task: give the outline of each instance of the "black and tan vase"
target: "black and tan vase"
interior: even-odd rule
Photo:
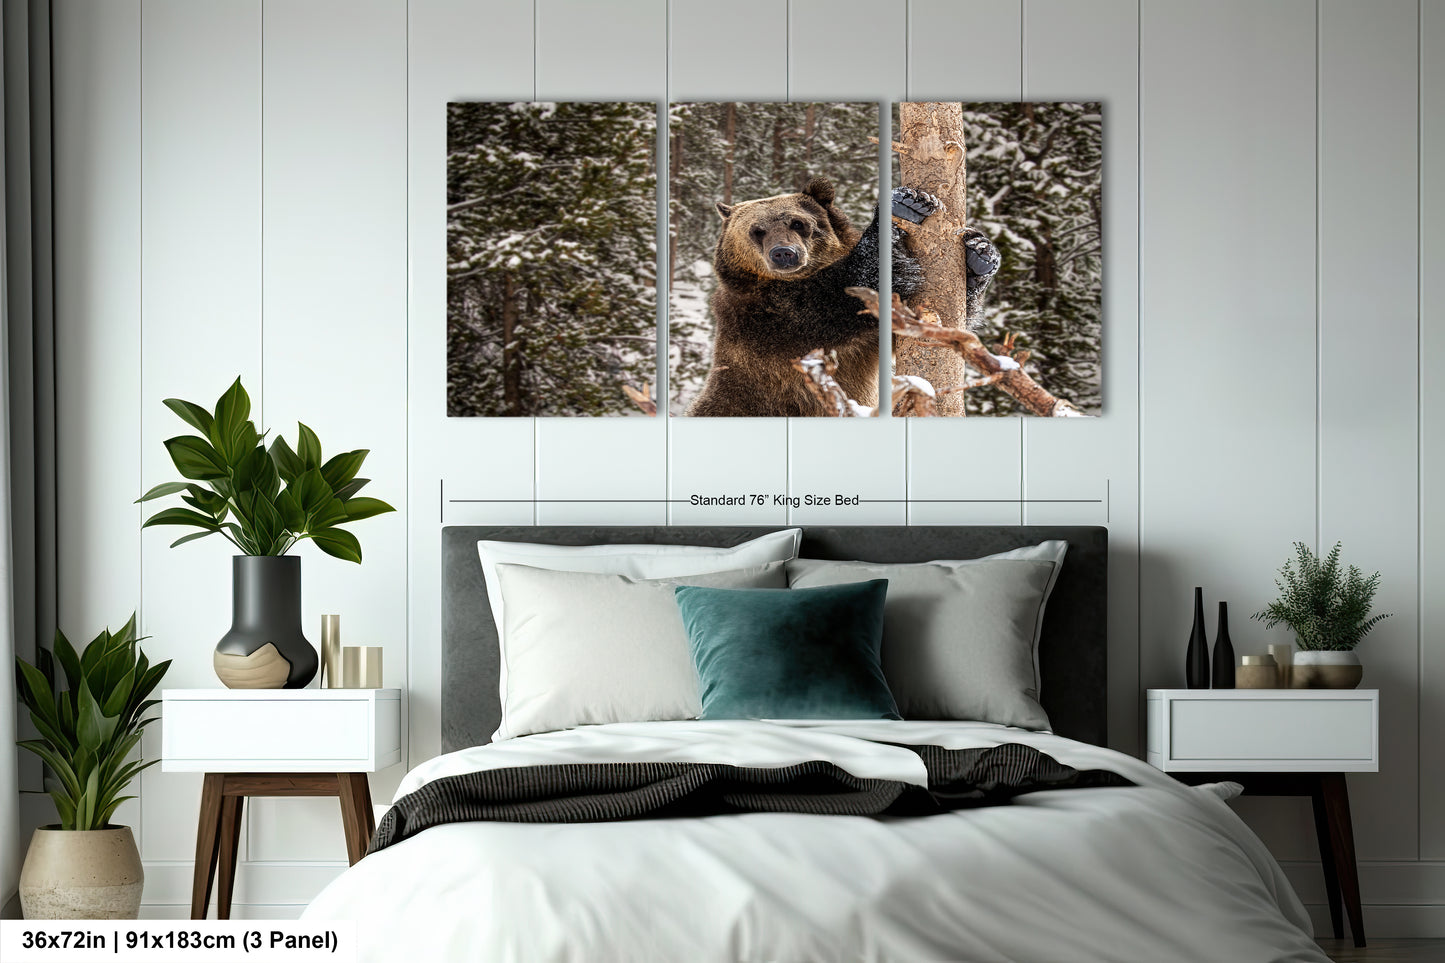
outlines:
[[[213,662],[217,676],[228,688],[303,688],[314,678],[318,667],[318,654],[301,630],[301,569],[299,556],[233,556],[233,625],[216,646]]]

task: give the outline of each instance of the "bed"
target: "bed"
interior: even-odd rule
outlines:
[[[742,547],[781,531],[771,527],[574,528],[461,526],[444,529],[442,754],[409,772],[379,833],[391,842],[343,873],[312,902],[303,918],[357,920],[362,960],[975,960],[1274,960],[1323,961],[1302,906],[1270,853],[1229,809],[1230,786],[1187,787],[1136,759],[1106,749],[1106,529],[1090,527],[808,527],[795,554],[804,559],[910,563],[995,557],[1061,539],[1068,549],[1051,577],[1045,613],[1034,640],[1035,685],[1051,732],[967,719],[700,719],[618,720],[490,740],[503,727],[498,630],[477,543]],[[1069,771],[1099,774],[1087,788],[1028,790],[1000,805],[969,804],[921,817],[892,803],[855,815],[730,810],[695,816],[665,808],[648,818],[501,818],[418,821],[418,798],[450,798],[451,786],[509,779],[517,773],[626,772],[649,766],[700,767],[732,773],[827,772],[864,786],[926,797],[934,784],[933,751],[949,754],[1038,753]]]

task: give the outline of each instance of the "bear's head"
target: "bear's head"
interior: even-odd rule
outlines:
[[[801,192],[741,202],[733,205],[716,204],[724,222],[717,249],[716,266],[720,275],[735,273],[767,279],[804,279],[845,257],[857,240],[845,215],[834,205],[834,186],[824,177],[813,177]]]

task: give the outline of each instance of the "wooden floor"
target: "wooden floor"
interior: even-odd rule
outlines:
[[[1350,940],[1320,939],[1319,943],[1329,957],[1337,963],[1436,963],[1445,959],[1445,939],[1370,939],[1367,948],[1355,948]]]

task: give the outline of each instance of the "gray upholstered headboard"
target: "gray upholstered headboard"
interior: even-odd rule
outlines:
[[[1040,645],[1042,701],[1056,733],[1082,741],[1106,746],[1106,629],[1107,529],[1098,527],[1007,526],[803,527],[801,557],[896,562],[975,558],[1052,539],[1067,539],[1070,547],[1047,609]],[[442,741],[445,752],[487,742],[500,721],[499,677],[497,635],[475,545],[481,539],[551,543],[567,545],[642,543],[730,546],[788,526],[742,527],[518,527],[452,526],[443,529],[443,646]]]

